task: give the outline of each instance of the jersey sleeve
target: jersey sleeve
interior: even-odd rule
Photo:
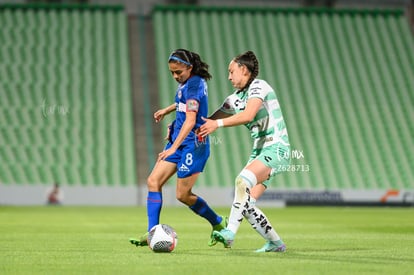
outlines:
[[[248,98],[259,98],[264,101],[268,93],[272,91],[271,87],[265,82],[266,81],[255,79],[251,84],[249,88],[248,94]]]
[[[200,77],[194,76],[188,79],[186,96],[185,97],[186,111],[198,112],[199,107],[201,100],[202,97],[205,96],[204,86]]]
[[[197,100],[195,101],[200,101],[201,97],[205,96],[204,95],[204,85],[202,85],[202,78],[201,78],[197,76],[192,76],[188,81],[187,86],[187,90],[185,98],[186,101],[192,99]]]

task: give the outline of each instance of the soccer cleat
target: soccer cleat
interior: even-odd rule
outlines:
[[[275,242],[271,241],[266,242],[264,246],[261,248],[255,251],[255,252],[259,253],[266,252],[285,252],[286,250],[286,245],[282,242],[284,241],[280,240]]]
[[[147,232],[138,239],[132,238],[129,239],[130,243],[138,247],[139,246],[148,246],[148,242],[147,240],[148,236],[148,232]]]
[[[235,235],[233,232],[226,228],[225,228],[220,231],[213,231],[213,237],[214,237],[216,241],[223,243],[223,244],[225,248],[231,248],[232,245],[234,241]]]
[[[210,247],[215,245],[217,244],[217,240],[213,237],[213,231],[220,231],[226,227],[228,223],[228,217],[225,217],[221,216],[222,220],[220,223],[214,226],[210,236],[210,239],[208,244]]]

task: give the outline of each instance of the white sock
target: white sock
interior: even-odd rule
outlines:
[[[243,219],[244,212],[246,211],[250,197],[250,188],[254,186],[257,182],[256,175],[255,177],[254,173],[246,169],[243,169],[236,179],[235,186],[235,194],[233,203],[231,208],[229,220],[227,228],[235,234],[236,234],[238,230]]]
[[[244,217],[248,220],[251,225],[265,240],[269,241],[273,241],[275,242],[280,240],[281,239],[263,212],[258,208],[255,205],[256,200],[254,198],[250,198],[250,201],[247,210],[244,214]]]

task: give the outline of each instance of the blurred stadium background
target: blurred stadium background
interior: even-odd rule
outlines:
[[[175,48],[186,48],[198,52],[210,65],[213,78],[209,83],[210,112],[219,106],[232,89],[227,80],[227,64],[233,56],[247,50],[254,50],[261,64],[260,78],[266,79],[276,90],[286,119],[292,146],[293,169],[275,178],[261,203],[275,206],[292,205],[414,205],[414,0],[308,1],[168,1],[154,0],[132,1],[87,0],[81,1],[0,1],[0,205],[28,205],[45,204],[47,189],[57,182],[64,193],[63,205],[145,205],[146,179],[164,142],[166,126],[173,118],[168,118],[159,126],[151,119],[154,111],[173,102],[176,84],[168,72],[167,57]],[[251,146],[247,130],[242,127],[218,130],[212,137],[212,154],[205,171],[200,177],[195,190],[213,205],[229,206],[232,200],[234,178],[246,162]],[[176,205],[173,179],[164,192],[166,205]]]

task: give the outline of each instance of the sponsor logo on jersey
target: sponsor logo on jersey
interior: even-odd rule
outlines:
[[[245,109],[246,102],[242,100],[238,99],[237,98],[234,102],[234,106],[238,109],[242,111],[243,110]]]
[[[260,87],[254,87],[250,89],[249,95],[251,96],[260,95],[261,93],[262,88]]]
[[[181,112],[186,112],[186,104],[185,104],[181,102],[180,102],[177,107],[176,110],[176,111]]]

